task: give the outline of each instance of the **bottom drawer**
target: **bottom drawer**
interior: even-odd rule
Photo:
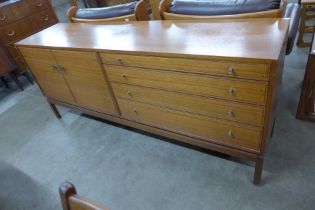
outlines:
[[[189,136],[200,138],[204,140],[227,145],[243,149],[259,151],[260,149],[260,143],[262,130],[259,127],[235,123],[223,120],[214,119],[197,115],[166,109],[160,107],[131,101],[122,99],[118,99],[118,103],[123,117],[132,120],[153,126],[173,131]]]

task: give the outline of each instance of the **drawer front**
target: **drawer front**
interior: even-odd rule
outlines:
[[[0,8],[0,26],[3,26],[8,24],[14,21],[15,20],[14,16],[11,11],[10,6],[5,6],[7,7]]]
[[[42,11],[43,10],[47,8],[49,7],[47,6],[49,6],[47,1],[45,0],[25,0],[27,1],[30,8],[32,12]]]
[[[180,133],[189,136],[200,138],[206,141],[217,142],[215,143],[225,144],[239,148],[244,148],[252,150],[259,151],[261,135],[261,129],[255,126],[241,125],[227,121],[214,119],[190,114],[187,113],[174,111],[158,107],[130,101],[122,99],[117,99],[122,112],[122,116],[128,119],[147,124],[153,126]]]
[[[20,22],[16,22],[12,24],[10,24],[6,26],[1,29],[0,30],[0,37],[2,42],[6,44],[7,43],[15,41],[23,37],[23,28],[21,23]]]
[[[10,5],[11,9],[11,10],[13,14],[15,17],[15,19],[21,19],[27,16],[32,12],[29,6],[27,1],[23,0],[21,1],[17,1]]]
[[[32,28],[36,31],[46,28],[56,23],[57,21],[52,10],[47,9],[43,11],[38,13],[38,14],[32,16],[31,19],[32,24]]]
[[[221,100],[207,98],[175,93],[173,92],[149,88],[140,87],[129,85],[111,83],[116,97],[124,99],[133,100],[142,102],[171,108],[177,110],[185,111],[213,117],[221,118],[234,121],[259,125],[263,125],[263,115],[264,111],[263,107],[257,106],[234,103],[228,102]]]
[[[269,66],[270,65],[264,64],[234,63],[226,62],[221,62],[201,60],[180,59],[170,58],[155,57],[145,56],[135,56],[119,54],[103,54],[101,55],[103,63],[108,64],[125,66],[140,67],[168,70],[182,71],[189,72],[206,74],[211,75],[215,75],[232,77],[241,78],[250,78],[255,79],[268,80]]]
[[[115,82],[138,85],[140,86],[158,88],[168,90],[180,91],[181,92],[211,97],[216,97],[230,100],[241,101],[259,104],[265,104],[267,86],[266,82],[238,80],[215,77],[209,77],[183,73],[175,73],[164,71],[158,71],[127,67],[109,66],[105,66],[106,70],[107,70],[110,81]]]

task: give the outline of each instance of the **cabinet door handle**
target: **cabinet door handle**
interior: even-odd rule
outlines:
[[[15,31],[13,30],[10,32],[6,34],[9,36],[14,36],[15,35]]]
[[[4,21],[6,19],[6,15],[3,15],[0,19],[0,21]]]
[[[56,71],[57,71],[58,66],[53,64],[52,66],[51,64],[52,69]]]

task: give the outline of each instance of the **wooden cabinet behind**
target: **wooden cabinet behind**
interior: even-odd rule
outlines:
[[[111,94],[107,80],[101,65],[100,65],[97,54],[92,52],[80,52],[60,50],[34,49],[32,48],[20,48],[21,53],[31,69],[39,84],[46,96],[50,98],[62,101],[69,104],[81,106],[95,111],[113,114],[117,114],[117,110],[114,103],[112,94]]]
[[[0,40],[5,49],[8,56],[13,62],[15,62],[19,69],[19,71],[23,71],[26,67],[24,62],[21,56],[16,48],[15,49],[14,43],[30,35],[48,27],[58,22],[58,20],[52,7],[49,0],[22,0],[20,1],[9,1],[0,3]]]

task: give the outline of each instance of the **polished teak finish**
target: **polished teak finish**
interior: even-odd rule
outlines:
[[[210,23],[173,21],[136,22],[127,24],[97,25],[71,24],[58,24],[52,27],[21,41],[17,45],[38,82],[56,116],[60,117],[55,104],[63,105],[106,119],[180,141],[221,152],[256,162],[254,180],[255,185],[259,183],[262,170],[263,156],[272,127],[285,54],[285,46],[289,21],[285,19],[256,19],[252,20],[214,21]],[[53,41],[49,38],[57,35]]]
[[[49,0],[10,0],[0,4],[0,41],[4,47],[5,52],[12,62],[16,64],[20,72],[24,71],[26,66],[20,54],[16,48],[15,49],[14,43],[30,35],[48,27],[58,22],[57,18],[51,5]]]

